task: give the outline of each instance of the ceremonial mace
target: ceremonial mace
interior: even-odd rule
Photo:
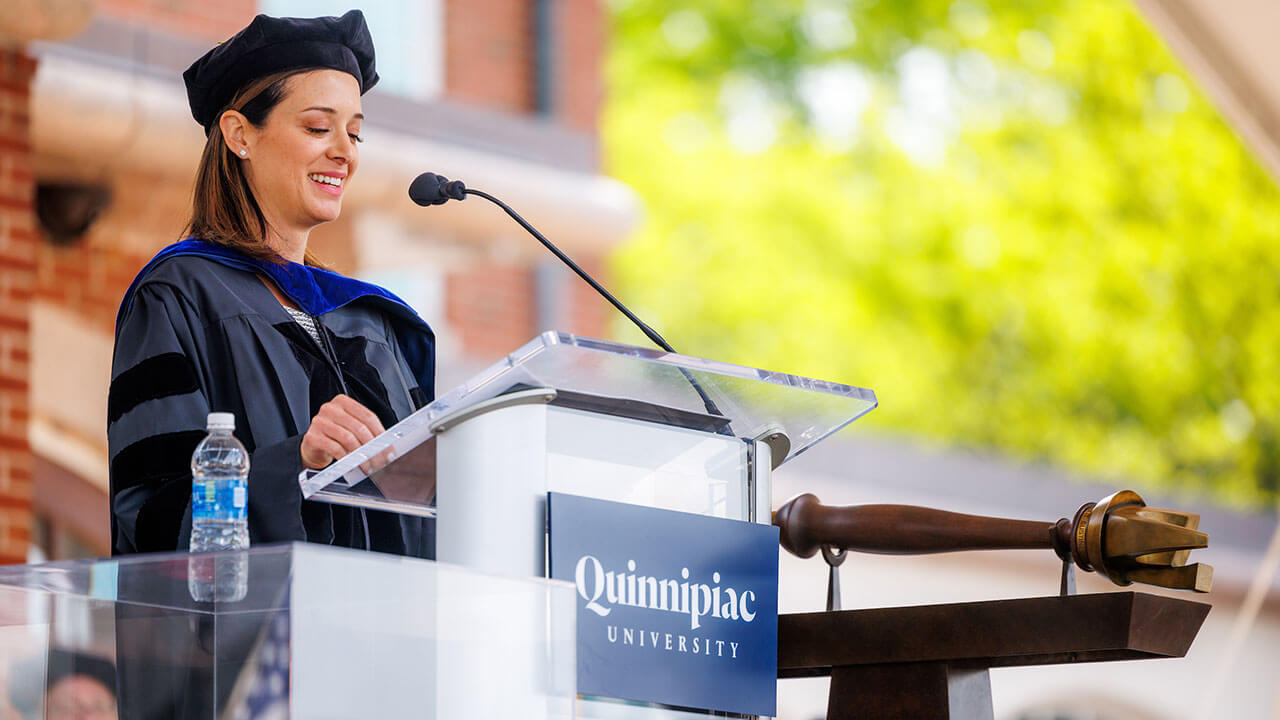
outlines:
[[[1198,531],[1198,514],[1148,507],[1138,493],[1124,489],[1095,502],[1082,505],[1073,517],[1051,523],[976,516],[914,506],[895,505],[824,506],[814,494],[801,494],[784,503],[773,515],[773,524],[780,528],[780,543],[787,551],[806,559],[821,550],[832,570],[827,609],[839,609],[838,568],[846,551],[886,554],[922,554],[969,550],[1051,548],[1063,562],[1061,595],[1074,594],[1073,564],[1083,570],[1100,572],[1117,585],[1127,586],[1134,582],[1206,593],[1212,587],[1213,567],[1202,563],[1186,564],[1190,550],[1208,547],[1208,534]]]

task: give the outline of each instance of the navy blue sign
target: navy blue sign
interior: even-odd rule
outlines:
[[[575,583],[578,603],[578,693],[742,714],[775,715],[776,703],[778,529],[771,526],[598,500],[559,493],[548,493],[551,577]]]

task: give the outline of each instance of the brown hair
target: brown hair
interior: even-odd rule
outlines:
[[[266,242],[267,224],[257,201],[252,194],[242,163],[232,152],[224,140],[219,123],[215,119],[209,131],[195,179],[191,215],[185,230],[186,235],[227,246],[256,259],[283,262],[282,258]],[[303,68],[274,73],[251,82],[234,96],[226,109],[239,111],[254,127],[263,127],[269,113],[285,97],[288,79],[313,68]],[[304,259],[305,264],[322,268],[327,267],[307,248]]]

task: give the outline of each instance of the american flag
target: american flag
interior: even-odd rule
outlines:
[[[248,662],[243,666],[225,710],[218,716],[223,720],[282,720],[290,718],[290,617],[287,593],[280,610],[265,624]]]

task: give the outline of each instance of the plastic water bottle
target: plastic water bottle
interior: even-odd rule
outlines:
[[[247,479],[249,468],[248,452],[234,436],[235,419],[232,413],[209,413],[207,423],[208,434],[195,449],[192,458],[192,527],[189,564],[189,589],[193,599],[201,602],[241,600],[247,592],[247,558],[243,552],[204,555],[216,551],[243,551],[249,548],[247,521]]]

